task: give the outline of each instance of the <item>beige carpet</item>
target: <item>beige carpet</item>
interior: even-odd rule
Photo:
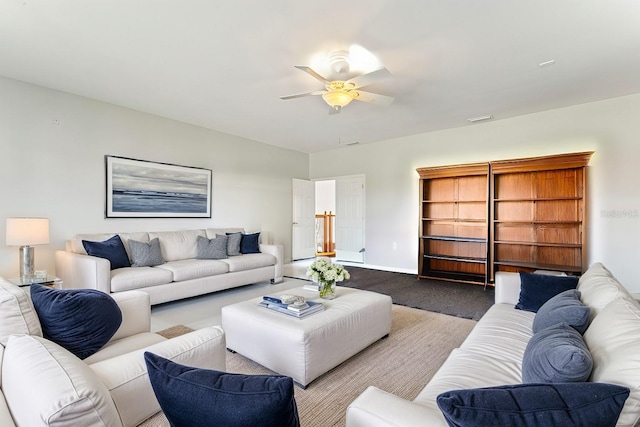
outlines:
[[[345,426],[346,407],[369,386],[373,385],[392,393],[410,400],[415,398],[448,356],[451,350],[459,346],[474,326],[476,321],[395,305],[392,312],[392,328],[389,337],[379,341],[314,381],[304,390],[298,387],[294,389],[302,427]],[[227,371],[250,374],[267,374],[272,372],[260,365],[237,354],[227,353]],[[165,427],[169,425],[163,414],[158,414],[143,423],[140,427]],[[188,332],[189,328],[178,326],[162,332],[166,336]]]

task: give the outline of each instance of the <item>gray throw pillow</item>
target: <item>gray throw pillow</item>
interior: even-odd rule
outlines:
[[[148,242],[141,242],[133,240],[128,240],[133,267],[154,266],[160,265],[164,263],[158,237]]]
[[[236,233],[227,233],[228,240],[227,241],[227,256],[237,256],[242,255],[240,248],[242,236],[242,233],[238,232]],[[216,235],[219,236],[221,235]]]
[[[575,289],[571,289],[554,296],[540,307],[533,320],[532,329],[534,333],[538,332],[548,327],[561,323],[567,323],[575,329],[582,335],[588,326],[590,317],[590,308],[582,303],[580,299],[581,293]]]
[[[566,323],[562,323],[542,330],[534,334],[527,345],[524,353],[522,365],[522,383],[545,383],[578,382],[587,381],[593,368],[593,359],[580,333]]]
[[[217,235],[216,239],[211,239],[201,236],[197,236],[197,252],[196,259],[227,259],[227,236],[221,235]]]

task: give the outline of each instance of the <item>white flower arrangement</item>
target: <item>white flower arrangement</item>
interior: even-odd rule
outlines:
[[[314,261],[309,267],[305,275],[314,282],[321,284],[334,284],[350,278],[348,271],[340,264],[332,263],[326,259],[321,258]]]

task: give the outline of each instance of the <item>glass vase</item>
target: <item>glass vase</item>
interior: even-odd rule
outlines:
[[[327,283],[320,282],[319,285],[319,294],[320,298],[330,300],[334,299],[336,295],[336,283],[334,282],[325,282]]]

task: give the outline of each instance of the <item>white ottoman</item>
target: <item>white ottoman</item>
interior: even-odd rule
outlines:
[[[267,309],[258,305],[262,298],[257,298],[223,307],[221,313],[221,323],[226,336],[227,348],[248,358],[279,374],[290,376],[299,385],[304,388],[312,381],[373,343],[389,334],[391,326],[391,316],[392,300],[389,296],[367,291],[343,287],[336,287],[336,298],[332,300],[323,300],[319,298],[318,293],[301,287],[289,290],[285,293],[304,296],[308,300],[320,301],[324,304],[325,310],[301,319]]]

